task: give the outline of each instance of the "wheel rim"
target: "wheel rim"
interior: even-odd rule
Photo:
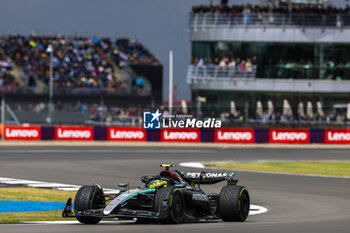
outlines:
[[[174,198],[173,213],[175,217],[180,218],[182,215],[183,210],[182,199],[179,195],[175,195]]]
[[[241,198],[241,202],[242,206],[241,211],[243,217],[245,218],[247,217],[249,213],[250,203],[249,198],[245,192],[244,192]]]

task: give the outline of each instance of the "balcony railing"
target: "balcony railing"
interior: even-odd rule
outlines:
[[[288,64],[282,65],[268,65],[260,67],[258,72],[256,65],[242,69],[240,66],[220,66],[216,65],[206,66],[200,66],[190,65],[188,69],[188,81],[194,80],[219,79],[246,78],[252,79],[255,78],[274,79],[313,80],[350,80],[350,64],[346,64],[345,66],[334,67],[314,66],[310,65],[292,64]]]
[[[350,15],[346,14],[311,14],[289,13],[290,14],[282,13],[263,13],[236,13],[191,13],[189,27],[193,30],[202,30],[214,28],[248,27],[313,27],[324,28],[326,27],[341,28],[350,26]]]
[[[243,68],[239,66],[220,66],[216,65],[208,66],[198,66],[190,65],[188,69],[188,81],[195,80],[217,79],[238,78],[245,78],[254,79],[256,76],[256,70],[257,66],[256,65],[248,66],[244,68]]]

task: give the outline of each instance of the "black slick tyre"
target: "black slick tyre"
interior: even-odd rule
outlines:
[[[181,222],[182,220],[185,206],[183,194],[181,190],[172,186],[161,188],[157,190],[154,197],[153,206],[153,211],[159,213],[159,218],[161,223],[176,224]]]
[[[84,211],[91,209],[100,208],[100,206],[106,205],[105,204],[105,198],[104,198],[102,189],[97,186],[82,186],[78,191],[75,197],[74,206],[75,213],[78,215]],[[101,218],[87,216],[84,216],[80,217],[76,217],[79,222],[86,224],[96,224],[101,221]]]
[[[226,186],[222,188],[219,195],[218,206],[218,212],[220,216],[223,221],[240,222],[244,222],[247,218],[249,213],[250,201],[249,194],[246,188],[241,186],[230,185],[232,186]]]

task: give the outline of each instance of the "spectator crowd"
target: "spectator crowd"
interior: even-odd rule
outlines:
[[[304,14],[317,14],[321,15],[326,14],[350,14],[350,6],[348,5],[344,8],[339,7],[339,8],[335,7],[331,5],[325,6],[321,4],[293,4],[291,8],[289,8],[287,2],[280,2],[279,6],[265,5],[253,5],[249,4],[243,5],[236,5],[228,6],[227,4],[211,5],[201,5],[192,7],[192,13],[220,13],[227,14],[231,13],[235,14],[254,13],[276,13],[285,14],[289,13]]]
[[[40,36],[33,35],[31,36],[4,36],[0,37],[0,47],[3,53],[0,58],[6,62],[11,60],[21,68],[29,77],[29,86],[35,85],[35,80],[40,80],[46,84],[49,84],[50,74],[50,53],[47,48],[52,45],[53,53],[52,61],[53,63],[53,78],[55,87],[113,88],[117,89],[121,87],[121,82],[117,80],[114,74],[114,64],[118,66],[129,65],[133,64],[160,65],[159,61],[141,44],[135,40],[127,39],[117,39],[88,37]],[[1,71],[2,76],[9,80],[8,74]]]
[[[212,58],[207,58],[193,57],[190,64],[195,67],[193,75],[200,76],[202,71],[206,68],[208,73],[211,66],[214,67],[228,77],[229,70],[225,68],[233,69],[236,76],[246,74],[251,77],[274,79],[310,79],[333,80],[348,80],[350,76],[350,59],[343,63],[342,59],[338,59],[331,57],[320,63],[315,65],[312,58],[303,58],[303,56],[299,54],[299,58],[294,58],[291,56],[287,59],[266,59],[264,64],[257,64],[257,56],[243,58],[239,57],[230,56],[227,51],[220,60],[218,57]]]
[[[280,124],[316,124],[342,124],[346,123],[346,114],[344,109],[336,109],[334,108],[330,109],[326,109],[324,114],[322,116],[318,113],[313,113],[312,116],[303,116],[299,113],[293,114],[286,114],[282,111],[273,112],[275,111],[269,112],[266,110],[261,113],[263,114],[255,114],[255,117],[251,114],[255,111],[252,109],[250,110],[248,116],[248,121],[246,121],[246,114],[247,110],[244,108],[241,112],[238,108],[236,114],[233,114],[228,111],[224,111],[217,113],[214,111],[211,112],[211,117],[219,118],[224,122],[228,123],[231,122],[242,123],[247,122],[253,124],[259,123],[260,124],[273,124],[271,125]]]
[[[15,78],[11,73],[12,69],[13,71],[13,66],[11,60],[7,57],[0,51],[0,87],[7,86],[14,88],[18,86],[18,83]]]
[[[241,66],[245,68],[253,66],[253,65],[257,65],[257,58],[256,56],[244,58],[225,55],[220,59],[216,57],[214,59],[205,57],[203,58],[196,57],[192,58],[191,64],[193,65],[200,66],[211,66],[215,65],[222,66]]]
[[[229,71],[224,69],[226,68],[224,67],[229,68],[233,71],[232,74],[234,76],[246,75],[250,77],[255,77],[256,70],[257,64],[257,58],[256,56],[244,58],[231,56],[227,55],[225,55],[220,59],[216,57],[214,59],[205,57],[203,58],[195,57],[191,59],[191,65],[195,66],[199,68],[214,67],[218,68],[216,69],[223,69],[222,72],[227,73],[229,73]],[[198,72],[198,70],[194,68],[194,72]],[[216,72],[220,72],[221,71],[217,70]]]
[[[196,20],[192,19],[192,26],[195,27],[202,24],[202,27],[209,27],[218,25],[235,25],[235,24],[239,25],[243,24],[247,26],[250,25],[277,25],[318,26],[318,27],[325,26],[337,27],[348,26],[350,25],[350,8],[348,4],[345,8],[338,8],[330,5],[326,6],[319,4],[293,4],[290,8],[286,2],[280,2],[279,6],[267,5],[253,5],[249,4],[245,5],[238,5],[228,6],[227,4],[215,5],[206,5],[194,6],[191,12],[195,15],[202,14],[214,16],[218,14],[222,17],[209,17],[204,20],[200,19]]]
[[[286,111],[282,108],[278,108],[270,111],[267,109],[259,111],[258,108],[250,107],[249,109],[245,108],[238,108],[233,111],[229,109],[220,110],[213,108],[209,109],[203,108],[196,116],[197,109],[189,107],[185,113],[183,108],[173,108],[173,116],[190,116],[204,120],[208,118],[214,118],[219,119],[225,124],[235,123],[248,125],[261,124],[277,125],[282,124],[344,124],[347,122],[346,108],[324,108],[324,112],[314,111],[310,113],[302,113],[299,109],[293,108],[294,111]],[[122,125],[126,126],[135,125],[142,125],[143,111],[151,111],[152,108],[141,106],[124,107],[116,105],[103,105],[81,101],[73,102],[65,102],[57,101],[53,107],[53,114],[60,113],[60,117],[67,116],[69,118],[63,120],[69,121],[70,113],[80,113],[86,116],[86,124],[101,124]],[[48,110],[48,105],[44,102],[35,103],[16,103],[10,104],[11,109],[17,114],[23,112],[29,114],[34,113],[42,113],[46,114]],[[167,109],[164,107],[160,107],[160,111],[167,116]],[[81,124],[85,122],[82,118]],[[185,119],[183,118],[175,117],[178,119]]]

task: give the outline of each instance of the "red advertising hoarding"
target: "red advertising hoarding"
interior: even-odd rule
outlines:
[[[146,141],[147,137],[146,136],[146,130],[142,128],[138,127],[108,127],[108,134],[107,139],[110,141]]]
[[[55,129],[55,140],[93,140],[93,127],[87,126],[56,126]]]
[[[270,129],[269,132],[269,142],[272,143],[309,143],[310,141],[310,134],[309,129]]]
[[[199,128],[162,128],[161,131],[161,141],[170,142],[199,142],[200,140],[200,132]]]
[[[350,143],[350,129],[326,129],[324,132],[324,142],[327,143],[346,144]]]
[[[41,140],[41,127],[39,126],[5,126],[4,129],[4,139],[7,140]]]
[[[248,128],[216,128],[215,131],[215,142],[237,143],[254,143],[255,141],[254,129]]]

